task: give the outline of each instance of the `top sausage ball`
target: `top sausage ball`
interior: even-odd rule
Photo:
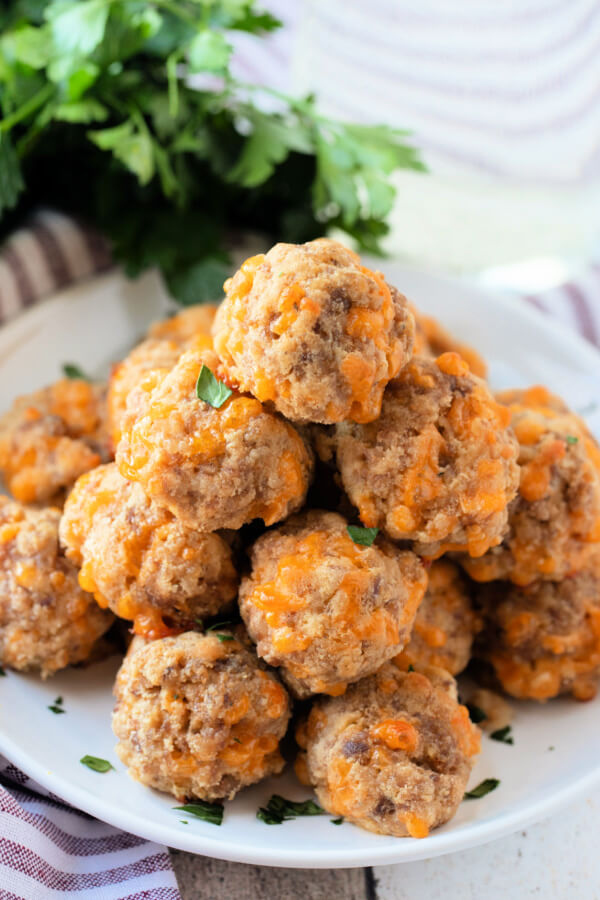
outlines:
[[[105,426],[105,389],[79,379],[63,379],[48,387],[16,400],[12,409],[0,419],[0,473],[14,497],[24,503],[59,502],[64,489],[69,489],[78,477],[108,458],[108,442]]]
[[[141,390],[130,394],[120,442],[117,449],[117,462],[124,477],[140,483],[146,494],[158,504],[167,508],[189,526],[211,531],[222,528],[236,529],[255,518],[261,518],[269,525],[283,518],[303,505],[312,469],[312,457],[303,440],[290,424],[264,409],[259,400],[234,393],[216,408],[198,397],[196,383],[203,364],[215,370],[219,366],[212,352],[192,350],[183,354],[171,372],[157,379],[154,389],[150,383],[144,400]]]
[[[477,654],[492,665],[499,682],[507,693],[517,698],[543,701],[565,693],[570,693],[579,700],[588,700],[595,696],[600,675],[600,553],[597,549],[586,568],[560,582],[538,581],[522,588],[507,582],[495,582],[481,588],[480,599],[486,620],[486,627],[478,643]]]
[[[388,386],[384,398],[381,417],[375,422],[364,425],[341,423],[335,427],[334,438],[338,466],[344,487],[366,526],[383,528],[393,539],[414,541],[416,552],[434,559],[451,549],[467,551],[470,556],[481,556],[489,547],[499,544],[506,529],[508,504],[515,496],[518,484],[517,443],[509,428],[510,412],[495,402],[484,382],[470,373],[467,363],[457,353],[446,353],[436,360],[416,356]]]
[[[428,665],[444,669],[454,676],[463,671],[469,663],[474,636],[480,628],[480,618],[473,610],[470,586],[458,567],[446,559],[434,561],[429,570],[428,588],[417,612],[410,640],[396,661],[402,668],[412,664]]]
[[[511,410],[514,430],[519,441],[520,485],[518,496],[509,508],[509,528],[502,543],[477,560],[461,557],[461,562],[471,577],[478,581],[508,579],[519,585],[526,585],[540,578],[558,580],[579,569],[600,538],[600,449],[581,419],[569,411],[562,401],[542,387],[534,387],[527,390],[507,391],[497,398]]]
[[[348,534],[346,520],[336,513],[308,511],[258,539],[251,552],[252,572],[242,583],[240,591],[240,611],[260,656],[273,666],[280,666],[282,677],[297,696],[303,697],[316,692],[340,694],[347,684],[371,673],[400,651],[408,639],[416,611],[426,587],[427,577],[420,561],[413,553],[400,551],[384,539],[369,547],[356,544]]]
[[[300,245],[277,244],[265,255],[251,257],[225,285],[226,297],[217,314],[214,329],[215,346],[231,381],[263,402],[271,401],[276,409],[292,421],[330,423],[346,420],[369,422],[379,415],[383,391],[388,381],[396,375],[412,353],[414,321],[403,296],[388,286],[381,274],[362,267],[358,256],[335,241],[322,239]]]
[[[4,497],[0,497],[0,664],[21,670],[36,669],[45,677],[71,664],[81,662],[89,657],[96,642],[108,629],[113,621],[112,615],[98,607],[91,595],[80,589],[77,582],[77,569],[61,554],[58,538],[59,510],[53,508],[35,509],[25,507]]]
[[[232,563],[230,548],[222,537],[186,527],[168,511],[151,502],[138,484],[127,482],[119,473],[114,463],[96,469],[80,478],[67,499],[60,527],[60,536],[70,558],[80,567],[79,584],[94,594],[101,607],[110,607],[118,616],[133,620],[135,633],[154,638],[193,626],[197,619],[218,614],[229,606],[237,593],[237,575]]]
[[[480,748],[480,732],[471,722],[466,708],[458,704],[454,679],[442,670],[431,669],[403,672],[390,663],[373,675],[351,686],[343,697],[316,699],[306,723],[298,727],[297,740],[303,750],[295,766],[299,777],[313,786],[320,802],[327,811],[371,831],[402,837],[424,838],[433,829],[452,818],[463,798],[473,761]]]
[[[256,659],[236,636],[227,631],[228,640],[219,640],[215,634],[186,633],[145,644],[139,637],[134,640],[117,678],[115,689],[117,701],[113,717],[113,729],[118,739],[117,752],[133,778],[155,789],[171,793],[179,800],[198,798],[209,801],[232,798],[240,788],[282,771],[284,762],[279,751],[279,741],[285,734],[290,714],[290,703],[286,692],[274,675],[262,669]]]

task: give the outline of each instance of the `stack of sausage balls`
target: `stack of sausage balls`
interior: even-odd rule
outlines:
[[[80,379],[65,380],[18,402],[0,422],[0,468],[13,499],[0,500],[0,663],[18,669],[37,669],[44,676],[90,657],[115,618],[127,620],[134,635],[116,680],[113,725],[119,755],[134,779],[182,799],[221,800],[285,767],[280,745],[293,718],[296,741],[295,771],[328,812],[375,832],[422,838],[457,812],[480,742],[479,732],[458,700],[455,678],[475,655],[493,672],[496,684],[513,697],[545,700],[569,691],[580,700],[593,696],[600,671],[600,451],[582,421],[542,387],[492,396],[481,358],[412,308],[403,295],[341,244],[323,239],[300,245],[281,244],[246,261],[226,286],[222,305],[192,308],[159,325],[113,371],[107,391]]]

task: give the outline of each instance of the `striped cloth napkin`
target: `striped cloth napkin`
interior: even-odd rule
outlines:
[[[99,822],[68,806],[32,781],[8,761],[0,757],[0,900],[49,900],[67,895],[98,900],[176,900],[180,897],[167,849]],[[37,215],[29,228],[15,232],[0,251],[0,325],[69,283],[95,274],[111,266],[107,245],[98,235],[58,213],[45,211]],[[581,279],[537,296],[523,298],[600,346],[600,266],[592,266]]]
[[[56,900],[66,895],[87,900],[181,900],[167,848],[111,827],[69,806],[34,782],[7,760],[0,756],[0,900]]]

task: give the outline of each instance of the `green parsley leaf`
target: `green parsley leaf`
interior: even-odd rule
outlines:
[[[197,818],[214,825],[220,826],[223,820],[224,808],[222,804],[216,803],[211,803],[203,801],[195,801],[195,802],[172,808],[178,811],[183,811]]]
[[[415,670],[415,668],[413,664],[409,664],[407,671],[408,672],[414,672]]]
[[[63,714],[67,712],[63,707],[63,696],[58,696],[52,705],[47,708],[55,714]]]
[[[188,55],[190,72],[195,73],[203,71],[220,72],[227,67],[233,49],[220,32],[204,30],[194,37],[188,47]]]
[[[110,762],[104,759],[89,755],[86,755],[80,759],[80,763],[92,770],[99,773],[105,773],[115,768]]]
[[[330,820],[331,824],[337,825],[341,825],[344,821],[344,817],[343,816],[338,818]]]
[[[464,793],[464,799],[478,799],[483,797],[497,788],[500,783],[500,779],[488,778],[483,781],[473,789]]]
[[[566,438],[566,443],[569,445],[573,445],[578,443],[580,439],[576,436],[571,435],[567,435]]]
[[[484,710],[474,704],[467,703],[466,706],[468,710],[471,721],[475,724],[478,724],[483,721],[487,720],[487,715]]]
[[[270,799],[265,807],[260,807],[256,815],[258,819],[269,825],[281,824],[285,821],[293,819],[300,816],[308,816],[321,815],[325,812],[317,803],[310,799],[305,801],[298,802],[288,800],[280,796],[275,794]]]
[[[4,211],[13,208],[16,204],[21,193],[24,189],[24,185],[17,156],[7,135],[0,132],[0,218]]]
[[[347,528],[348,533],[354,542],[359,545],[368,546],[372,545],[379,531],[379,528],[371,528],[349,525]]]
[[[63,373],[67,378],[72,379],[79,379],[89,381],[91,380],[78,365],[71,363],[64,363],[62,367]]]
[[[490,733],[490,738],[496,741],[511,745],[515,743],[511,732],[511,726],[507,724],[507,726]]]
[[[141,185],[147,184],[152,178],[155,172],[155,160],[152,140],[148,132],[131,118],[117,126],[105,129],[88,132],[88,138],[102,150],[110,150],[117,159],[128,169],[137,176]]]
[[[196,385],[196,391],[197,397],[217,409],[221,407],[232,394],[232,390],[216,378],[212,372],[207,366],[203,364],[199,373]]]

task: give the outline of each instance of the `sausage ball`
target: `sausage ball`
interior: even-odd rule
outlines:
[[[281,668],[282,676],[295,695],[301,697],[320,692],[335,695],[343,692],[348,684],[372,673],[401,650],[408,639],[417,609],[426,588],[427,578],[422,562],[410,551],[400,551],[381,537],[372,547],[355,543],[348,533],[346,519],[335,513],[308,511],[258,539],[251,551],[252,572],[242,582],[239,599],[241,615],[257,648],[258,655],[271,665]]]
[[[236,529],[256,518],[262,518],[268,526],[302,507],[307,491],[313,463],[310,451],[292,426],[264,408],[257,399],[234,393],[217,408],[197,397],[196,384],[202,366],[218,367],[211,352],[192,350],[183,354],[173,369],[141,398],[141,391],[130,394],[121,440],[117,449],[117,462],[124,477],[139,483],[150,498],[180,518],[186,525],[208,531],[224,528]]]
[[[165,339],[186,346],[203,336],[210,336],[218,305],[205,303],[191,306],[166,319],[153,323],[148,331],[148,338],[159,339]]]
[[[331,423],[348,419],[358,422],[370,422],[379,415],[384,388],[411,356],[414,336],[414,321],[403,295],[388,286],[381,274],[363,267],[357,255],[332,239],[320,239],[299,245],[278,243],[265,255],[252,256],[225,285],[226,297],[218,310],[213,331],[216,349],[231,381],[263,402],[271,402],[278,411],[293,421]]]
[[[411,303],[410,308],[415,320],[415,341],[414,350],[415,354],[432,356],[436,357],[449,351],[456,351],[468,363],[473,374],[485,379],[487,375],[487,364],[477,351],[472,347],[459,341],[450,333],[433,317],[427,316],[416,310]]]
[[[516,698],[543,701],[569,692],[579,700],[591,699],[596,693],[600,670],[600,553],[596,552],[595,561],[585,569],[559,582],[540,581],[521,587],[505,582],[492,583],[482,588],[480,597],[486,620],[486,627],[478,644],[477,655],[491,664],[503,689]]]
[[[59,502],[65,489],[69,489],[80,475],[108,459],[108,440],[105,428],[105,388],[80,379],[63,379],[46,388],[16,400],[11,411],[0,418],[0,473],[7,487],[16,499],[24,503]]]
[[[113,621],[113,615],[99,608],[90,594],[83,591],[78,585],[76,568],[61,554],[58,537],[60,511],[54,508],[36,509],[26,507],[0,496],[0,665],[22,670],[38,670],[44,678],[69,665],[84,661],[89,657],[96,642],[108,629]]]
[[[285,734],[290,714],[290,702],[285,690],[273,674],[263,670],[255,657],[228,631],[220,635],[189,632],[148,643],[135,639],[117,677],[115,688],[116,704],[113,716],[113,730],[118,739],[117,752],[132,778],[150,787],[172,794],[179,800],[198,798],[208,801],[232,798],[241,788],[283,770],[284,762],[279,751],[279,742]]]
[[[205,533],[187,527],[164,508],[159,507],[146,497],[141,487],[122,478],[114,463],[96,469],[79,479],[67,500],[60,528],[60,537],[70,559],[82,568],[78,579],[81,587],[93,593],[100,606],[109,608],[120,617],[133,620],[135,632],[153,638],[191,627],[198,618],[215,615],[227,609],[237,593],[237,575],[233,565],[230,547],[218,534]]]
[[[458,354],[449,352],[435,360],[424,357],[415,357],[388,387],[384,396],[381,418],[364,426],[346,422],[336,425],[333,437],[338,465],[344,487],[366,526],[383,528],[393,539],[414,541],[416,553],[435,559],[451,549],[462,549],[472,556],[481,556],[489,547],[499,544],[506,530],[508,504],[515,496],[518,484],[517,442],[509,426],[510,412],[496,402],[483,381],[470,373],[468,365]]]
[[[316,699],[305,724],[298,728],[297,740],[302,749],[296,768],[298,776],[312,785],[322,806],[328,811],[368,830],[400,837],[425,838],[432,829],[446,822],[454,816],[463,797],[475,756],[480,750],[480,732],[471,722],[466,708],[458,704],[454,679],[442,670],[431,669],[403,672],[392,664],[387,664],[375,674],[351,686],[343,697]]]
[[[538,579],[559,580],[580,568],[600,538],[600,449],[581,419],[569,411],[562,401],[542,387],[534,387],[527,390],[510,391],[499,395],[499,400],[507,405],[512,415],[513,427],[519,442],[520,485],[518,495],[509,508],[509,528],[501,544],[479,559],[461,558],[461,562],[471,577],[478,581],[508,579],[519,585],[526,585]]]
[[[429,571],[428,588],[418,610],[409,642],[396,660],[403,668],[411,664],[420,664],[441,668],[456,676],[465,669],[470,659],[473,639],[480,627],[480,619],[473,609],[469,585],[457,566],[444,559],[433,562]]]

